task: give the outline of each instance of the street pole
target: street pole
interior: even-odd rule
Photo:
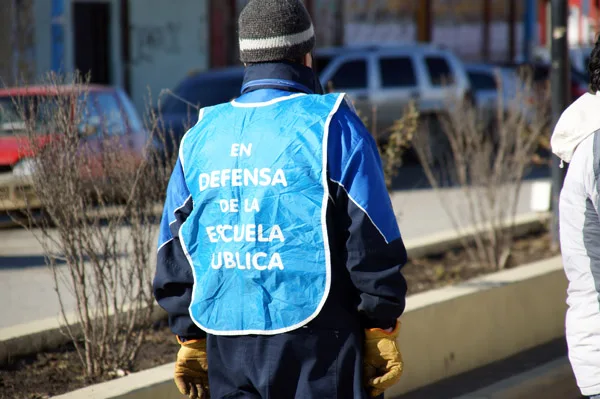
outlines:
[[[524,17],[524,33],[523,52],[522,57],[524,62],[530,62],[532,58],[534,48],[538,43],[538,35],[536,31],[538,16],[538,0],[526,0],[526,9]]]
[[[121,60],[123,64],[123,79],[122,84],[125,91],[128,95],[132,95],[131,88],[131,68],[130,64],[131,60],[130,33],[129,0],[120,0],[120,25],[121,33],[120,31],[121,51]]]
[[[417,11],[417,41],[422,42],[431,42],[432,38],[432,0],[419,0],[419,7]]]
[[[489,61],[490,57],[490,32],[491,16],[492,12],[491,7],[491,0],[483,0],[483,27],[482,48],[482,61]]]
[[[551,94],[553,126],[555,126],[562,112],[566,109],[570,102],[569,81],[570,83],[570,61],[568,55],[567,28],[567,0],[551,0],[551,30],[552,34],[551,51],[552,62],[551,67]],[[553,213],[551,231],[552,235],[552,242],[554,246],[559,246],[559,241],[558,208],[560,192],[562,188],[565,176],[565,169],[560,168],[560,159],[552,154],[552,211]]]
[[[517,9],[516,0],[509,0],[508,5],[508,25],[509,29],[508,56],[508,62],[512,64],[515,60],[516,50],[516,21]]]
[[[345,0],[337,0],[335,3],[335,15],[334,46],[344,46],[345,44]]]
[[[57,72],[63,70],[64,66],[65,37],[64,26],[64,21],[65,7],[64,0],[52,0],[51,3],[51,66],[52,71]],[[18,2],[14,2],[15,5]]]

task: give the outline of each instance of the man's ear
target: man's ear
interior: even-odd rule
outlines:
[[[303,64],[308,67],[311,68],[313,68],[313,58],[311,53],[307,53],[304,57]]]

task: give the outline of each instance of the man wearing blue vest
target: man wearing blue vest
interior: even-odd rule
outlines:
[[[311,18],[300,0],[251,0],[239,16],[240,55],[247,68],[241,96],[232,102],[202,109],[197,124],[182,138],[179,157],[170,180],[160,232],[154,293],[159,305],[168,312],[170,327],[181,345],[175,368],[175,382],[181,393],[194,399],[207,397],[216,398],[366,398],[378,396],[400,379],[404,365],[396,342],[405,305],[406,283],[400,271],[408,258],[384,182],[381,161],[374,140],[342,94],[324,94],[311,66],[315,37]]]

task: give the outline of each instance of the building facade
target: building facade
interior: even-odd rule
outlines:
[[[153,99],[154,103],[163,88],[172,88],[191,71],[208,69],[210,56],[209,7],[207,0],[1,0],[0,21],[12,21],[8,24],[0,24],[0,58],[3,62],[0,66],[0,79],[7,85],[30,83],[41,80],[50,71],[68,73],[78,70],[90,74],[90,82],[125,87],[139,111],[143,112]]]
[[[422,8],[427,2],[419,0],[396,1],[392,0],[371,1],[367,0],[347,0],[345,11],[346,28],[345,29],[346,44],[375,43],[401,43],[418,41],[419,24],[428,24],[428,41],[452,50],[464,59],[471,60],[479,60],[483,58],[491,60],[505,60],[522,53],[524,10],[525,1],[519,0],[514,2],[502,0],[481,1],[465,0],[430,0],[425,12],[429,14],[426,21],[422,21]],[[512,49],[508,38],[512,35],[514,39]],[[490,6],[486,18],[486,3]],[[488,34],[483,33],[487,28]]]
[[[0,0],[0,85],[12,85],[36,80],[49,71],[91,71],[92,82],[125,87],[140,112],[157,99],[162,89],[172,88],[188,74],[192,72],[238,64],[237,32],[236,23],[240,11],[249,0]],[[427,19],[427,40],[450,49],[466,60],[484,60],[509,61],[525,57],[537,48],[547,47],[550,41],[550,0],[387,0],[304,0],[315,21],[318,47],[378,43],[402,43],[423,40],[423,18]],[[572,47],[594,44],[599,26],[600,0],[569,0],[569,42]]]
[[[568,0],[568,42],[571,47],[587,47],[593,45],[597,38],[600,27],[600,0]],[[549,46],[551,39],[551,11],[550,0],[541,0],[538,2],[539,12],[539,24],[540,46]]]
[[[18,81],[27,81],[32,79],[35,75],[35,48],[34,50],[35,37],[33,9],[34,0],[0,0],[0,87],[13,85]]]

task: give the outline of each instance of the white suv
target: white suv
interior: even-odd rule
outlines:
[[[409,102],[414,100],[422,116],[434,115],[445,110],[451,98],[465,98],[470,92],[470,85],[464,65],[452,52],[427,44],[415,44],[389,47],[383,46],[374,46],[318,49],[315,53],[315,65],[323,87],[347,93],[359,112],[370,119],[375,111],[379,130],[390,126],[393,122],[401,117]]]

